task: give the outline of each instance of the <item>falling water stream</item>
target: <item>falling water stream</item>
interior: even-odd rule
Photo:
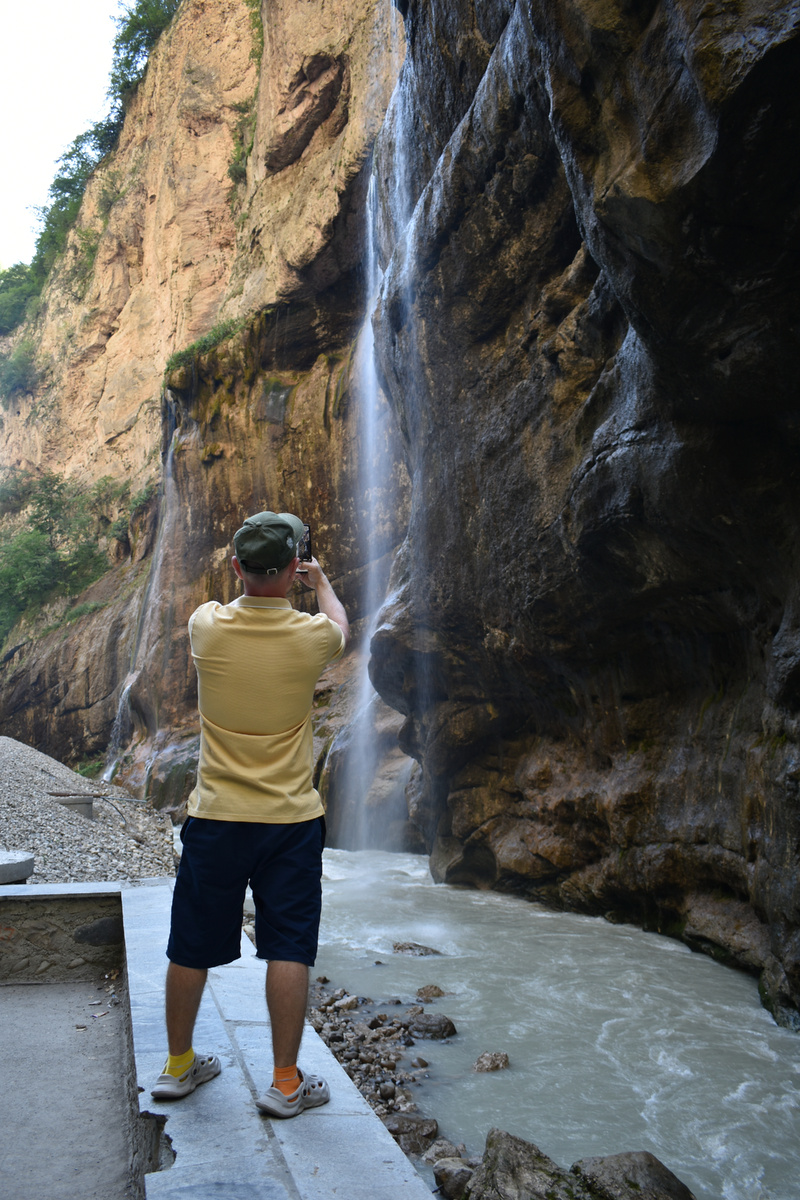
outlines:
[[[726,968],[670,939],[588,917],[554,912],[513,897],[434,885],[423,856],[330,850],[325,855],[323,922],[315,974],[325,973],[335,985],[378,1001],[397,997],[409,1003],[423,984],[438,984],[447,994],[427,1008],[451,1016],[459,1033],[450,1042],[419,1042],[408,1057],[421,1053],[429,1063],[428,1076],[414,1094],[420,1111],[437,1119],[442,1134],[480,1154],[489,1128],[497,1127],[531,1141],[563,1167],[587,1156],[649,1149],[702,1200],[797,1200],[800,1188],[800,1037],[776,1026],[759,1002],[755,979]],[[480,1075],[471,1069],[480,1052],[507,1051],[511,1065],[508,1071]],[[438,950],[440,955],[417,958],[392,953],[393,943],[411,940]]]
[[[151,572],[143,594],[136,631],[131,649],[130,667],[121,689],[106,756],[106,763],[102,776],[105,781],[113,779],[120,760],[135,731],[131,702],[131,692],[136,686],[158,639],[163,637],[165,654],[169,651],[169,640],[164,633],[171,625],[173,613],[173,594],[165,595],[164,582],[164,548],[170,545],[170,537],[178,511],[178,498],[174,472],[174,449],[178,430],[173,427],[169,429],[169,447],[165,458],[159,523],[154,547]],[[171,405],[168,409],[172,426],[174,419]]]

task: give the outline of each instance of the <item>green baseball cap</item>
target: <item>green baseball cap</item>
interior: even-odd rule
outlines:
[[[241,566],[246,572],[256,574],[276,574],[285,568],[298,554],[298,547],[305,533],[304,523],[294,515],[287,513],[276,513],[264,511],[247,518],[243,525],[234,535],[234,549]]]

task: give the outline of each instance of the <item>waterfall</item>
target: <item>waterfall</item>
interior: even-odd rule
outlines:
[[[380,287],[380,275],[375,243],[375,209],[377,197],[374,172],[370,179],[367,202],[367,315],[357,344],[356,369],[362,405],[360,426],[359,493],[364,502],[367,534],[367,571],[364,602],[368,625],[364,643],[368,646],[373,632],[377,610],[381,599],[376,569],[377,553],[375,524],[370,517],[378,487],[385,477],[385,464],[378,445],[379,414],[378,409],[380,397],[374,358],[374,337],[372,319]],[[345,796],[367,798],[377,765],[377,751],[371,715],[375,706],[376,694],[371,684],[365,662],[361,667],[352,737],[344,773]],[[368,843],[365,803],[356,803],[349,840],[354,848],[365,848]]]
[[[152,735],[157,729],[158,698],[151,686],[154,677],[144,669],[153,665],[152,658],[159,641],[163,642],[163,670],[169,653],[169,633],[172,623],[172,588],[165,583],[165,547],[169,546],[178,511],[178,498],[174,472],[175,442],[178,434],[171,403],[168,407],[168,448],[164,463],[159,510],[159,521],[150,573],[143,594],[135,633],[132,644],[128,672],[122,686],[106,755],[106,763],[102,776],[104,781],[111,781],[118,769],[125,750],[140,727]]]
[[[380,815],[394,808],[402,819],[405,815],[405,789],[412,763],[402,764],[391,780],[376,779],[379,763],[392,738],[380,737],[375,724],[382,704],[370,681],[368,671],[369,646],[385,595],[387,554],[394,548],[392,530],[395,515],[393,481],[396,465],[392,412],[378,382],[375,359],[374,317],[378,306],[382,279],[381,259],[389,255],[393,241],[408,221],[409,205],[402,90],[395,86],[384,123],[392,149],[389,160],[380,157],[376,143],[366,200],[364,273],[366,297],[365,316],[353,357],[353,380],[359,407],[357,493],[358,526],[361,530],[366,562],[361,609],[366,614],[361,637],[363,653],[358,671],[354,715],[335,749],[341,758],[335,769],[336,819],[332,832],[337,843],[355,849],[367,847],[374,839],[371,798],[379,802]],[[393,4],[384,5],[388,26],[384,40],[395,76],[404,51],[401,21]],[[387,213],[380,213],[379,175],[390,181]]]

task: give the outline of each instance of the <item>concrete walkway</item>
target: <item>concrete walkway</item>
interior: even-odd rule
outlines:
[[[148,1093],[164,1064],[166,1045],[163,1012],[171,880],[153,880],[135,889],[116,884],[0,885],[0,898],[68,905],[72,897],[106,899],[121,896],[139,1112],[160,1117],[173,1152],[162,1154],[162,1168],[145,1175],[146,1200],[430,1200],[431,1192],[313,1029],[306,1025],[299,1061],[305,1071],[326,1076],[333,1096],[329,1104],[284,1121],[267,1119],[256,1110],[254,1100],[271,1082],[271,1041],[264,994],[265,964],[258,961],[248,937],[242,936],[243,957],[234,964],[210,971],[194,1041],[199,1051],[218,1053],[223,1072],[180,1102],[156,1103]],[[105,998],[102,973],[94,984],[47,983],[31,962],[32,983],[12,983],[7,960],[1,993],[0,1033],[4,1047],[4,1136],[0,1136],[0,1196],[15,1200],[37,1196],[45,1200],[108,1200],[130,1194],[123,1008],[97,1010],[96,999]],[[27,948],[55,962],[47,921]],[[47,1068],[39,1059],[53,1053],[57,1056]],[[0,937],[15,937],[15,929],[0,929]]]
[[[128,1132],[131,1121],[129,1097],[125,1082],[125,1020],[123,1006],[110,1007],[107,994],[91,982],[7,985],[0,989],[0,1043],[2,1047],[2,1086],[0,1090],[0,1196],[5,1200],[130,1200]]]
[[[123,910],[135,1057],[141,1113],[164,1114],[176,1161],[169,1169],[146,1175],[147,1200],[175,1197],[213,1200],[430,1200],[430,1190],[313,1029],[307,1024],[299,1062],[307,1072],[325,1075],[331,1087],[331,1103],[289,1120],[272,1120],[259,1114],[253,1101],[271,1082],[271,1042],[264,995],[265,964],[258,961],[248,937],[242,936],[243,958],[236,963],[210,971],[196,1030],[195,1045],[200,1052],[216,1052],[222,1060],[222,1074],[179,1102],[154,1102],[148,1092],[164,1063],[163,993],[171,887],[167,884],[122,891]]]

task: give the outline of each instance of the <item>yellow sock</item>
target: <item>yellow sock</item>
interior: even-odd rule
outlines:
[[[273,1085],[287,1097],[297,1090],[301,1081],[299,1077],[296,1064],[292,1064],[294,1065],[284,1068],[273,1067]]]
[[[181,1076],[193,1062],[195,1055],[194,1049],[190,1048],[185,1054],[177,1056],[169,1054],[164,1069],[163,1074],[168,1074],[177,1078]]]

